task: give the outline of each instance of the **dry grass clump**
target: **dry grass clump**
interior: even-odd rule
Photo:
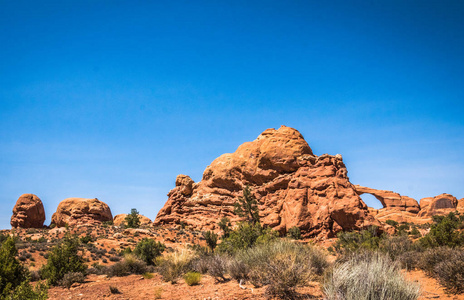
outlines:
[[[195,258],[195,254],[191,251],[187,250],[182,250],[171,253],[162,258],[157,261],[158,266],[157,270],[165,281],[169,281],[172,283],[176,283],[178,278],[183,274],[187,272],[191,269],[193,259]]]
[[[196,285],[199,284],[199,283],[201,279],[201,274],[197,272],[188,272],[184,275],[184,279],[188,286]]]
[[[336,264],[331,271],[326,274],[323,286],[323,291],[328,300],[337,300],[341,299],[352,300],[370,299],[387,300],[409,300],[418,299],[420,292],[420,288],[418,284],[406,280],[400,272],[400,268],[399,264],[391,260],[387,255],[375,252],[362,252],[354,254],[343,261]]]
[[[324,254],[314,247],[304,245],[283,239],[279,239],[269,243],[258,245],[254,247],[238,253],[237,258],[240,262],[233,262],[234,277],[238,279],[241,277],[247,277],[254,286],[266,286],[266,294],[271,297],[277,297],[283,299],[291,299],[295,297],[296,293],[295,291],[296,287],[303,285],[317,275],[321,275],[328,264]],[[249,273],[245,274],[248,267]]]

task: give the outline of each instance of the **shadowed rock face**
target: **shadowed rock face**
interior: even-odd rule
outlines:
[[[76,198],[67,198],[61,202],[52,217],[52,224],[54,224],[58,227],[62,227],[68,224],[69,226],[82,225],[92,225],[107,221],[112,221],[113,219],[109,206],[105,203],[95,198],[94,199]]]
[[[340,155],[333,156],[327,155],[315,156],[301,134],[295,129],[283,126],[277,130],[271,128],[263,132],[256,140],[242,144],[234,153],[221,155],[207,167],[200,182],[194,183],[187,175],[179,175],[176,180],[176,187],[169,192],[166,204],[159,212],[154,222],[155,225],[172,224],[183,222],[200,230],[217,229],[217,224],[221,217],[228,216],[234,221],[240,220],[233,214],[233,205],[238,197],[242,195],[242,190],[245,185],[249,185],[259,202],[260,215],[263,224],[285,233],[291,226],[298,226],[305,237],[330,237],[340,230],[360,229],[374,224],[381,225],[369,213],[368,209],[356,192],[355,188],[349,181],[346,168]]]
[[[13,214],[10,223],[12,227],[17,228],[42,228],[45,220],[45,213],[43,204],[39,197],[33,194],[24,194],[19,197],[13,209]]]

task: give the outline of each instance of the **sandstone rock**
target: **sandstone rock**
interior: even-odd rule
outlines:
[[[458,204],[458,200],[453,196],[449,194],[443,193],[443,194],[433,197],[421,198],[420,203],[421,210],[417,216],[424,217],[430,217],[434,215],[444,215],[450,212],[456,212]]]
[[[10,223],[12,227],[17,228],[42,228],[45,220],[45,213],[43,204],[39,197],[33,194],[24,194],[19,197],[13,209],[13,214]]]
[[[458,201],[457,210],[462,214],[464,214],[464,198],[463,198]]]
[[[371,194],[381,202],[384,208],[391,210],[405,211],[410,213],[417,214],[420,209],[419,205],[415,199],[405,196],[399,194],[391,191],[379,190],[361,186],[359,185],[355,185],[355,188],[358,195],[366,194]]]
[[[277,130],[271,128],[263,132],[255,141],[242,144],[234,153],[221,155],[207,167],[200,182],[194,184],[188,176],[180,175],[176,180],[176,187],[169,192],[166,204],[159,212],[154,222],[155,225],[184,223],[200,230],[217,229],[217,224],[221,217],[228,216],[235,222],[239,220],[233,213],[233,206],[237,198],[242,195],[242,190],[245,185],[249,185],[259,202],[260,215],[262,223],[284,233],[293,226],[299,226],[304,237],[332,237],[340,230],[360,229],[372,225],[381,225],[370,213],[368,208],[363,202],[350,182],[341,155],[332,156],[327,154],[315,156],[301,134],[295,129],[283,126]]]
[[[113,220],[110,208],[107,204],[101,201],[96,198],[92,199],[78,198],[68,198],[60,202],[56,211],[52,217],[52,224],[54,224],[58,227],[62,227],[67,224],[70,226],[99,224],[102,222]]]
[[[113,225],[117,226],[121,226],[125,221],[127,214],[119,214],[115,216],[113,220]],[[140,225],[150,225],[152,222],[148,217],[141,215],[139,215],[140,219]]]

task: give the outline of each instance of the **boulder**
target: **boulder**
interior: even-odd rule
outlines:
[[[92,199],[80,198],[68,198],[60,202],[56,211],[52,217],[52,224],[54,224],[58,227],[62,227],[68,224],[69,226],[84,225],[95,225],[107,221],[112,221],[113,219],[111,211],[108,205],[96,198]]]
[[[125,219],[128,214],[117,214],[113,219],[113,225],[117,226],[121,226],[125,221]],[[139,214],[140,220],[140,225],[149,225],[153,222],[147,217]]]
[[[258,201],[261,221],[265,225],[284,233],[293,226],[298,226],[302,232],[303,237],[316,237],[320,238],[333,237],[338,231],[358,229],[381,224],[369,212],[368,208],[363,202],[350,182],[341,155],[334,156],[326,154],[319,156],[314,155],[312,150],[299,132],[292,128],[283,126],[278,129],[267,129],[256,140],[242,144],[234,153],[224,154],[213,161],[205,170],[201,182],[195,183],[187,176],[181,175],[176,178],[176,187],[168,193],[168,199],[154,221],[154,225],[183,223],[199,230],[218,230],[217,224],[222,217],[227,216],[234,222],[241,221],[233,212],[233,206],[245,186],[249,185]]]
[[[45,220],[45,213],[43,204],[40,198],[33,194],[24,194],[19,197],[13,209],[13,214],[10,223],[13,228],[42,228]]]

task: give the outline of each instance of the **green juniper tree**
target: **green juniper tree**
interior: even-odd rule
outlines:
[[[140,219],[139,212],[134,208],[132,208],[130,214],[126,216],[125,221],[125,226],[128,228],[139,228],[140,224]]]
[[[252,193],[250,188],[247,184],[243,190],[243,196],[238,198],[236,203],[234,205],[234,213],[241,217],[246,218],[246,221],[252,224],[260,223],[259,216],[258,202]]]

